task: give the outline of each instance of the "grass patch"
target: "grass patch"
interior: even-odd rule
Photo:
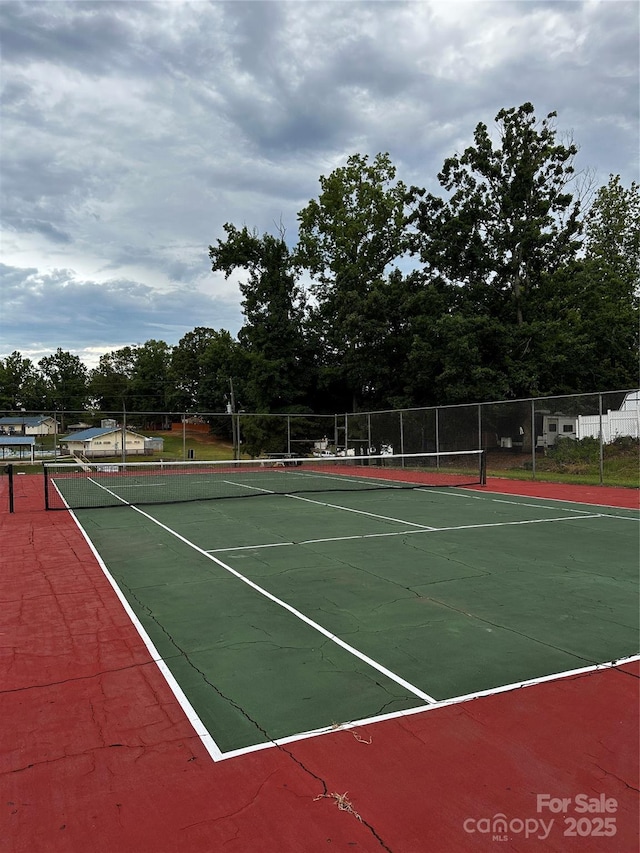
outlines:
[[[223,441],[205,433],[186,430],[184,437],[182,432],[175,432],[165,431],[159,432],[145,431],[144,435],[151,438],[162,438],[164,443],[163,450],[148,457],[140,457],[140,461],[148,460],[155,461],[162,459],[166,461],[177,461],[188,460],[192,451],[192,458],[196,461],[228,460],[233,458],[233,449],[231,443]],[[133,456],[130,461],[135,461]]]
[[[541,481],[585,485],[600,485],[600,449],[598,439],[586,438],[579,441],[567,438],[559,438],[554,446],[543,455],[536,455],[535,466],[535,479]],[[606,485],[634,488],[640,487],[640,441],[629,437],[620,437],[610,444],[604,446],[602,468],[602,481]],[[532,457],[522,455],[509,464],[509,457],[493,457],[489,455],[487,469],[489,475],[515,479],[531,479],[533,475]]]

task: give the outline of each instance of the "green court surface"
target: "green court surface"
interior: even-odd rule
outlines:
[[[209,500],[195,503],[83,510],[74,513],[147,634],[223,755],[317,729],[418,708],[440,701],[615,660],[637,653],[638,515],[634,511],[458,489],[416,489],[290,496],[272,495],[242,500]]]

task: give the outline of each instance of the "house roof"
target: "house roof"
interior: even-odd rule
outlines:
[[[640,408],[640,391],[636,390],[626,394],[623,402],[620,409],[624,411],[633,411]]]
[[[9,437],[0,435],[0,446],[6,447],[7,446],[28,446],[35,445],[35,437],[31,436],[13,436]]]
[[[49,416],[38,416],[34,417],[0,417],[0,426],[13,426],[18,425],[33,426],[37,426],[47,421],[54,420]]]
[[[116,433],[121,433],[122,431],[120,427],[114,428],[105,428],[95,427],[72,433],[61,438],[61,440],[68,442],[70,441],[75,442],[89,442],[98,437],[104,436]],[[139,434],[132,431],[133,430],[126,429],[126,433],[129,435],[137,435]]]

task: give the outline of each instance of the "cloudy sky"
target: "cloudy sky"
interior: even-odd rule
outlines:
[[[100,354],[155,338],[174,344],[196,325],[237,332],[242,322],[238,283],[211,272],[207,247],[223,235],[224,222],[272,232],[281,221],[292,244],[296,239],[297,214],[319,191],[318,178],[344,163],[349,154],[389,152],[401,180],[440,192],[436,177],[446,157],[463,150],[480,120],[491,126],[498,110],[532,101],[538,118],[557,110],[557,128],[580,145],[577,166],[595,173],[600,185],[619,172],[625,186],[638,179],[639,119],[639,4],[634,0],[455,2],[318,2],[314,0],[203,2],[18,2],[0,1],[2,110],[0,182],[3,237],[0,265],[0,358],[16,350],[35,361],[62,346],[93,366]]]

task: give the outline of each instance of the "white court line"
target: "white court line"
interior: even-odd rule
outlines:
[[[402,485],[394,485],[395,482],[404,483],[408,482],[400,479],[395,480],[374,476],[363,479],[350,475],[343,475],[339,476],[326,474],[322,472],[317,472],[313,473],[296,471],[288,471],[292,476],[299,477],[305,477],[321,481],[332,480],[344,483],[344,482],[367,485],[372,489],[376,484],[384,484],[384,488],[397,489],[407,488]]]
[[[431,531],[435,529],[431,526],[412,522],[405,520],[355,509],[343,506],[311,499],[297,495],[289,495],[286,497],[317,505],[367,516],[378,519],[406,525],[413,527],[420,528],[426,531]]]
[[[347,643],[290,605],[270,593],[223,562],[136,506],[129,505],[131,509],[143,516],[199,553],[211,560],[250,587],[289,612],[339,646],[427,703],[433,703],[437,700]],[[202,722],[156,649],[151,639],[131,608],[87,535],[72,511],[73,518],[98,561],[98,562],[136,628],[152,657],[165,677],[169,686],[213,760],[217,761],[224,757],[215,741]]]
[[[269,543],[250,546],[238,546],[223,548],[206,549],[206,554],[215,553],[239,551],[251,549],[251,550],[287,546],[298,544],[305,544],[303,543],[296,543],[292,541],[286,541],[284,542]]]
[[[284,542],[211,549],[206,553],[216,553],[232,551],[250,550],[263,548],[298,545],[316,544],[343,541],[422,534],[433,534],[460,530],[489,528],[580,520],[584,520],[584,517],[574,516],[549,518],[466,525],[436,528],[429,528],[379,533],[353,535]],[[594,514],[588,517],[594,518],[606,517],[600,514]]]
[[[229,481],[224,481],[225,483],[242,488],[259,491],[264,493],[287,498],[294,499],[320,506],[332,508],[395,523],[399,523],[424,530],[433,530],[433,527],[396,518],[356,509],[320,501],[292,494],[284,494],[246,484]]]
[[[341,724],[339,729],[332,726],[226,752],[221,751],[191,705],[165,663],[159,655],[150,638],[130,607],[112,576],[73,512],[69,510],[71,515],[150,653],[213,761],[224,760],[249,753],[335,732],[340,729],[348,729],[427,711],[553,680],[557,680],[589,672],[613,667],[640,659],[638,655],[615,661],[537,678],[439,701],[425,694],[349,646],[318,625],[317,628],[338,644],[353,652],[359,657],[396,681],[422,697],[428,705]],[[250,586],[297,615],[297,611],[247,579],[215,557],[207,553],[137,507],[131,508],[213,561]],[[459,528],[444,528],[406,531],[406,535],[444,530],[466,529],[485,526],[491,527],[515,524],[538,523],[549,521],[576,520],[576,515],[565,519],[542,519],[526,522],[511,522],[486,525],[470,525]],[[315,623],[300,613],[302,620],[315,627]],[[371,535],[402,535],[397,532]],[[123,503],[128,503],[123,499],[110,492]],[[100,483],[94,483],[109,492]]]
[[[534,508],[555,509],[563,509],[589,517],[603,517],[612,518],[617,520],[638,521],[639,519],[633,516],[622,516],[611,513],[604,513],[600,512],[596,514],[592,511],[576,509],[570,506],[564,507],[556,507],[545,504],[531,504],[517,501],[501,499],[490,499],[494,502],[510,505]],[[595,509],[602,505],[593,505]],[[558,502],[561,503],[571,503],[569,502]],[[629,511],[634,512],[634,510]]]
[[[469,702],[477,699],[553,681],[559,681],[592,672],[605,670],[640,660],[640,654],[613,661],[535,678],[438,701],[429,705],[393,712],[386,714],[342,723],[338,727],[334,725],[277,739],[267,742],[229,751],[222,754],[222,760],[241,756],[253,752],[289,744],[323,735],[334,734],[338,731],[349,730],[390,720],[433,711],[450,706]]]
[[[92,483],[112,496],[118,500],[125,505],[130,506],[130,502],[97,481],[91,477],[87,477],[87,481]]]
[[[116,581],[112,576],[93,543],[72,510],[69,508],[70,514],[88,545],[102,571],[146,647],[152,660],[157,666],[206,750],[215,763],[225,757],[210,733],[189,701],[167,665],[159,653],[150,637],[129,604]]]
[[[164,488],[168,484],[164,482],[154,482],[146,483],[124,483],[118,486],[119,489],[136,489],[141,488],[160,487]],[[91,478],[87,479],[97,485],[101,485]]]
[[[337,636],[286,602],[280,599],[243,575],[221,560],[195,544],[171,528],[138,507],[130,506],[133,510],[157,525],[192,549],[214,562],[226,571],[265,597],[283,608],[342,648],[364,662],[424,701],[430,703],[437,701],[431,696],[366,655]]]

